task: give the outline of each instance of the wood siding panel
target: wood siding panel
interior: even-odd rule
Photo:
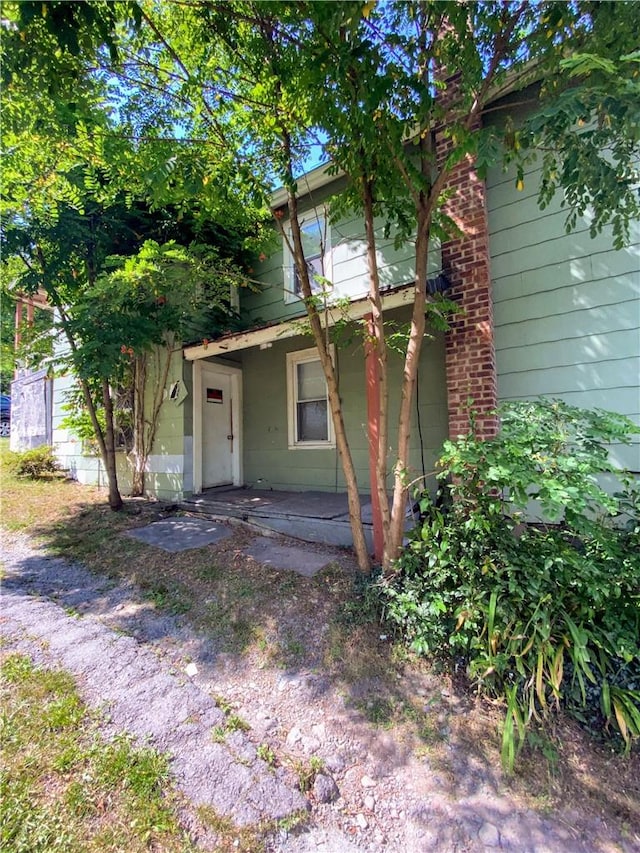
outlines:
[[[244,412],[244,472],[246,484],[258,488],[337,491],[344,491],[345,485],[337,449],[306,450],[288,450],[287,420],[286,353],[311,347],[310,339],[300,337],[276,342],[268,350],[250,349],[242,352]],[[366,494],[369,489],[367,422],[363,353],[360,344],[354,343],[342,349],[337,348],[336,355],[344,417],[361,491]],[[447,434],[447,410],[444,377],[444,348],[442,338],[432,341],[425,341],[419,373],[419,419],[424,449],[424,466],[426,474],[433,471],[435,459]],[[392,382],[390,446],[395,443],[395,426],[399,404],[399,390],[402,362],[397,356],[390,355]],[[411,479],[423,474],[417,413],[414,408],[411,450]],[[432,492],[435,485],[432,478],[429,483]]]
[[[536,201],[539,170],[531,169],[525,177],[525,192],[516,192],[514,175],[491,171],[488,180],[488,204],[499,399],[524,399],[544,395],[559,397],[574,405],[618,411],[640,423],[640,222],[632,224],[630,244],[620,251],[613,250],[611,228],[591,240],[587,216],[574,233],[565,234],[566,212],[560,208],[560,196],[544,212],[539,210]],[[640,447],[635,439],[632,447],[613,447],[614,454],[633,470],[640,470]]]
[[[528,345],[517,344],[500,351],[505,365],[501,375],[525,372],[530,369],[547,369],[563,366],[573,366],[578,362],[588,367],[603,361],[609,361],[617,358],[630,359],[637,357],[638,351],[638,333],[634,330],[608,332],[606,334],[582,336],[575,338],[567,338]]]
[[[555,314],[527,319],[523,317],[519,322],[504,323],[500,317],[496,323],[496,350],[501,351],[508,348],[544,342],[550,342],[567,339],[588,337],[626,330],[633,331],[638,330],[637,302],[626,302],[619,305],[606,305],[596,309]],[[498,373],[505,368],[499,364]]]
[[[263,262],[256,262],[251,275],[261,289],[256,294],[247,289],[240,291],[241,310],[254,323],[269,323],[293,318],[305,312],[300,300],[287,304],[284,300],[284,256],[281,237],[274,238],[273,250]],[[333,294],[335,298],[360,298],[368,292],[368,280],[364,226],[362,218],[353,217],[331,224],[332,270]],[[414,247],[410,241],[396,250],[393,237],[385,237],[383,221],[378,221],[376,228],[378,262],[382,287],[395,287],[412,281],[414,270],[413,263]],[[439,244],[434,243],[429,254],[428,270],[430,275],[435,275],[441,271],[441,256]]]
[[[494,295],[494,305],[542,293],[548,297],[547,302],[556,299],[555,292],[558,291],[564,305],[577,308],[593,308],[604,305],[636,300],[640,295],[640,276],[635,274],[638,264],[637,260],[629,254],[625,269],[612,270],[605,278],[596,278],[594,271],[594,258],[589,259],[590,263],[584,263],[579,268],[574,264],[560,264],[550,268],[542,266],[537,271],[529,271],[506,276],[499,281],[499,290]],[[621,253],[617,253],[617,261]]]

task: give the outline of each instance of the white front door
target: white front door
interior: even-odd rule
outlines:
[[[202,373],[201,403],[202,407],[202,487],[206,488],[234,483],[234,455],[237,443],[233,430],[239,427],[232,397],[232,379],[229,374],[205,368]]]

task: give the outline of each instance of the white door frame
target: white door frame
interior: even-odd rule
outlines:
[[[196,359],[193,364],[193,481],[194,493],[198,494],[202,492],[203,468],[202,448],[203,444],[203,390],[204,386],[203,377],[205,372],[224,374],[229,376],[231,381],[231,406],[234,440],[234,452],[232,458],[232,477],[234,486],[243,486],[242,455],[243,451],[242,440],[243,431],[242,416],[242,369]]]

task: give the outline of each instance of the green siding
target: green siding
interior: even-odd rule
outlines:
[[[305,312],[299,299],[287,304],[284,300],[284,255],[282,241],[279,235],[274,239],[273,250],[265,261],[256,263],[253,276],[262,286],[261,292],[240,291],[241,311],[252,324],[269,323],[296,317]],[[330,225],[332,256],[332,279],[335,297],[359,298],[367,294],[368,287],[365,234],[363,219],[357,215]],[[393,237],[385,237],[383,223],[379,221],[376,228],[378,261],[381,287],[399,286],[411,281],[413,277],[413,245],[409,242],[397,250],[394,246]],[[434,245],[429,255],[429,274],[434,275],[441,271],[440,246]],[[321,200],[316,200],[317,209],[321,207]]]
[[[185,493],[192,491],[192,423],[191,366],[184,363],[181,349],[176,349],[172,354],[168,375],[163,391],[165,396],[160,410],[155,439],[145,474],[145,493],[160,499],[173,501],[181,499]],[[164,350],[160,351],[150,357],[145,398],[145,410],[150,413],[153,403],[153,395],[161,379],[166,357]],[[184,389],[188,392],[179,397],[180,403],[169,399],[169,391],[176,382],[184,383]]]
[[[267,350],[254,349],[242,351],[243,384],[244,476],[246,485],[274,489],[342,491],[345,485],[337,449],[288,449],[286,353],[309,348],[312,340],[304,336],[276,342]],[[354,344],[335,350],[345,423],[361,492],[369,492],[369,480],[364,360],[361,346]],[[441,338],[425,342],[420,363],[419,381],[420,422],[424,444],[425,470],[431,473],[438,452],[447,434],[447,408],[444,369],[444,342]],[[392,354],[390,358],[391,416],[390,446],[394,447],[402,365],[400,358]],[[410,478],[420,476],[422,469],[416,412],[414,407],[412,429]]]
[[[491,171],[487,184],[499,399],[515,399],[546,395],[561,398],[574,405],[619,411],[640,423],[640,223],[633,223],[630,245],[619,251],[614,250],[610,228],[592,240],[587,217],[571,234],[565,233],[566,212],[560,208],[560,199],[541,212],[536,201],[539,172],[532,166],[525,178],[524,192],[516,192],[514,175]],[[615,458],[635,471],[640,470],[640,447],[637,443],[628,448],[614,447]]]
[[[167,394],[173,383],[180,380],[184,381],[188,394],[179,405],[166,398],[161,407],[156,437],[145,475],[145,493],[160,499],[177,500],[192,489],[192,422],[191,365],[183,363],[182,352],[179,348],[173,353],[165,390]],[[57,377],[54,382],[53,405],[53,440],[56,447],[56,453],[62,464],[79,482],[86,484],[107,485],[102,461],[98,456],[84,453],[81,442],[61,425],[66,413],[63,408],[66,400],[66,393],[73,383],[71,377]],[[120,489],[123,495],[130,494],[132,474],[131,464],[125,451],[117,451],[117,469]],[[150,411],[154,389],[160,380],[161,364],[151,355],[149,363],[145,400],[146,411]]]

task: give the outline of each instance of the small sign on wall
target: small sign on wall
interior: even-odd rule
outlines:
[[[208,403],[212,403],[223,404],[223,393],[222,389],[210,388],[206,388],[206,400]]]

